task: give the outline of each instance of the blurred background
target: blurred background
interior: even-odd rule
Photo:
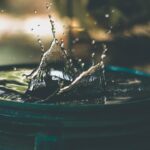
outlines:
[[[125,66],[150,72],[150,10],[149,12],[150,4],[150,0],[128,0],[124,1],[120,0],[57,0],[53,1],[45,0],[1,0],[0,3],[0,64],[1,66],[13,64],[35,64],[39,63],[41,57],[42,49],[46,50],[49,48],[52,38],[51,26],[48,15],[51,15],[55,23],[56,35],[58,39],[63,39],[68,50],[71,50],[76,58],[81,58],[88,61],[91,57],[92,52],[96,53],[95,58],[98,62],[103,49],[103,44],[106,44],[109,50],[107,54],[106,63],[108,64],[120,66]],[[58,60],[61,59],[58,53]]]

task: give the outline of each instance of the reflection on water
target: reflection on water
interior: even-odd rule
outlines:
[[[65,97],[54,97],[54,101],[49,100],[49,102],[59,104],[116,104],[128,102],[132,101],[136,101],[144,99],[150,96],[150,81],[149,77],[145,77],[135,76],[130,74],[111,72],[106,72],[107,86],[105,90],[106,91],[99,90],[102,88],[95,87],[91,88],[90,83],[88,84],[89,88],[85,86],[83,87],[82,92],[80,87],[80,93],[76,89],[76,95],[79,95],[77,96],[73,96],[69,94],[63,95]],[[32,71],[29,69],[18,69],[14,68],[14,69],[7,71],[0,71],[0,99],[3,100],[14,101],[23,102],[28,99],[27,98],[24,94],[27,89],[28,85],[28,81],[25,76],[22,75],[24,74],[28,74]],[[55,77],[60,75],[61,73],[57,71],[52,72],[52,76],[54,75]],[[28,98],[34,100],[34,97],[30,98],[28,96]],[[79,98],[79,100],[74,98]],[[96,86],[95,82],[94,85]]]
[[[6,100],[10,100],[21,101],[22,97],[26,90],[28,86],[28,85],[26,77],[23,76],[23,74],[27,74],[31,71],[28,69],[18,69],[14,68],[13,70],[5,71],[0,71],[0,99]]]

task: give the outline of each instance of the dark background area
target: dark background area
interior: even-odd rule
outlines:
[[[128,0],[124,1],[120,0],[60,0],[53,1],[31,0],[22,1],[24,0],[0,0],[0,52],[0,65],[4,65],[22,63],[24,64],[29,63],[38,63],[41,55],[40,47],[37,41],[38,30],[35,29],[36,33],[31,34],[26,28],[21,28],[30,21],[27,19],[33,20],[37,17],[40,19],[45,18],[45,20],[40,20],[38,24],[43,24],[42,28],[40,32],[42,33],[41,39],[46,49],[49,47],[52,36],[50,31],[51,27],[47,27],[43,22],[49,23],[48,14],[50,14],[60,21],[58,28],[56,26],[56,32],[61,27],[63,27],[65,34],[63,34],[63,31],[58,32],[58,38],[63,38],[67,48],[75,50],[75,56],[83,58],[90,58],[90,54],[94,51],[97,55],[96,59],[99,58],[102,51],[102,44],[106,43],[109,49],[106,61],[107,64],[113,64],[119,66],[124,66],[141,69],[149,72],[150,60],[150,10],[149,12],[150,4],[150,0]],[[95,45],[91,44],[93,40],[96,40]],[[5,24],[10,24],[10,27],[6,28]],[[39,21],[31,23],[37,25]],[[49,6],[48,12],[46,6]],[[42,30],[47,28],[46,32]],[[24,24],[20,23],[24,22]]]

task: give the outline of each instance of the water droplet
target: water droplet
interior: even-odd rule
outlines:
[[[104,51],[104,55],[108,50],[108,48],[105,48]]]
[[[56,33],[55,29],[55,25],[53,20],[52,19],[51,15],[48,15],[51,26],[51,30],[53,35],[53,38],[56,39],[55,34]]]
[[[111,16],[109,14],[105,14],[105,18],[109,18]]]
[[[79,40],[79,38],[76,38],[75,41],[78,42]]]
[[[79,64],[81,61],[82,63],[82,59],[78,59]]]
[[[42,43],[41,39],[38,39],[38,42],[41,43]]]
[[[39,27],[40,27],[40,24],[36,25]]]
[[[103,44],[103,48],[104,50],[108,48],[107,47],[106,44]]]
[[[31,27],[31,31],[34,31],[33,27],[32,29]]]
[[[85,65],[85,63],[82,63],[81,66],[83,69]]]
[[[72,63],[72,59],[69,59],[69,62]]]
[[[92,40],[92,44],[94,45],[95,44],[95,40]]]
[[[113,83],[116,81],[112,80],[112,84]]]
[[[95,53],[92,53],[91,55],[92,59],[95,55]]]
[[[74,44],[78,42],[79,40],[79,38],[75,38],[72,42]]]
[[[34,10],[34,14],[37,14],[37,10]]]
[[[114,13],[116,11],[114,9],[110,12]]]
[[[141,92],[143,90],[140,88],[138,88],[138,91]]]
[[[104,65],[103,59],[100,63],[102,64],[100,65]]]
[[[64,43],[61,43],[61,48],[64,48]]]
[[[104,65],[103,63],[101,66],[101,67],[103,70],[105,66]],[[104,73],[104,72],[103,71],[103,73]]]
[[[104,54],[103,54],[101,55],[101,59],[103,59],[107,56]]]

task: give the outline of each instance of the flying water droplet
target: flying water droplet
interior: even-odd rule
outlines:
[[[105,45],[107,44],[103,44],[103,54],[105,54],[108,50],[107,46]]]
[[[82,63],[82,59],[78,59],[79,64],[81,61]]]
[[[95,57],[95,53],[93,52],[91,55],[92,59],[93,58]]]
[[[37,14],[37,10],[34,10],[34,14]]]
[[[95,65],[95,61],[94,56],[95,58],[95,55],[94,51],[91,55],[92,61],[91,59],[92,63],[92,67],[93,66]]]
[[[76,38],[75,41],[78,42],[79,40],[79,38]]]
[[[69,62],[72,63],[73,62],[72,59],[69,59]]]
[[[101,59],[104,59],[106,56],[106,54],[102,54],[101,57]]]
[[[52,19],[51,15],[49,15],[49,20],[51,25],[51,29],[53,36],[54,39],[56,39],[55,33],[56,33],[54,21]]]
[[[74,44],[78,42],[79,40],[79,38],[75,38],[72,42]]]
[[[40,46],[42,52],[46,51],[45,50],[43,43],[39,35],[37,35],[37,40]]]
[[[95,44],[95,40],[92,40],[92,44],[94,45]]]
[[[42,43],[41,39],[38,39],[38,43],[42,44],[40,43]]]
[[[109,18],[111,16],[109,14],[105,14],[105,18]]]
[[[142,90],[142,88],[139,87],[138,90],[140,93]]]
[[[113,83],[115,83],[115,80],[110,81]]]
[[[81,66],[83,69],[85,65],[85,63],[82,63]]]

